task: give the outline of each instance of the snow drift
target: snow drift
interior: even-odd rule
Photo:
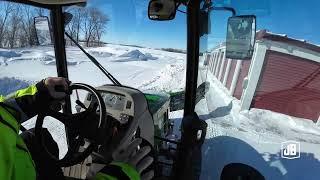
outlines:
[[[90,50],[87,52],[95,57],[109,57],[113,55],[112,53],[100,51],[92,50]]]
[[[19,57],[22,55],[20,53],[10,50],[0,49],[0,57],[9,58],[15,57]]]
[[[0,95],[2,95],[4,96],[16,91],[20,89],[22,89],[28,87],[28,86],[33,83],[31,82],[19,79],[17,79],[13,77],[0,77]]]
[[[116,60],[119,62],[136,61],[140,61],[155,60],[157,59],[157,57],[153,57],[150,53],[145,53],[145,54],[140,51],[136,49],[137,50],[133,50],[129,52],[123,54],[118,57],[128,57],[128,59],[126,59]]]

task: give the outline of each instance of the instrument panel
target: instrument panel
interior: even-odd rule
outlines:
[[[107,110],[108,108],[119,111],[123,111],[125,107],[125,105],[127,101],[126,97],[124,95],[120,94],[113,93],[109,92],[100,92],[101,95],[105,103]]]
[[[98,89],[98,91],[102,97],[104,102],[106,106],[106,111],[107,115],[111,116],[117,120],[122,124],[124,124],[128,122],[129,118],[133,116],[134,114],[133,102],[132,97],[124,93],[101,89]],[[86,100],[89,104],[92,100],[92,98],[91,94],[88,94]]]

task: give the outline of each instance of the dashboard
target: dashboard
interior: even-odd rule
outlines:
[[[98,90],[98,91],[102,97],[104,102],[106,106],[106,111],[107,115],[111,116],[122,124],[123,124],[127,123],[130,118],[134,115],[133,102],[132,98],[124,93],[105,90]],[[90,103],[92,100],[92,95],[88,94],[86,98],[87,103]]]
[[[105,103],[107,109],[109,108],[114,110],[123,111],[125,107],[125,105],[127,101],[126,97],[124,95],[120,94],[113,93],[109,92],[100,92],[103,99]]]
[[[154,144],[154,126],[152,116],[148,110],[148,106],[145,95],[141,92],[135,89],[128,87],[122,86],[106,85],[96,87],[97,92],[100,94],[106,106],[105,110],[107,114],[107,121],[111,124],[106,130],[110,132],[111,138],[106,138],[107,141],[95,151],[96,155],[107,160],[112,157],[112,152],[118,147],[119,143],[125,142],[128,138],[132,138],[132,134],[138,133],[137,137],[139,136]],[[91,103],[95,103],[96,99],[92,94],[88,93],[84,100],[84,106],[89,107]],[[139,131],[136,130],[139,126]]]

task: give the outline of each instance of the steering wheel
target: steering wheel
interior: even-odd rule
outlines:
[[[57,112],[48,107],[43,108],[39,114],[36,121],[35,130],[35,134],[40,145],[49,156],[53,160],[61,167],[65,167],[70,166],[77,164],[81,162],[92,153],[93,150],[100,144],[108,140],[108,137],[111,137],[108,130],[110,123],[106,118],[106,110],[105,104],[101,96],[96,89],[86,84],[78,83],[74,83],[69,86],[68,94],[71,94],[73,90],[81,89],[87,91],[92,95],[92,99],[91,103],[88,108],[81,112],[73,114]],[[68,151],[66,155],[63,159],[59,160],[59,157],[52,155],[45,145],[42,130],[44,118],[48,116],[52,117],[63,123],[65,127],[71,129],[76,135],[72,137],[76,143],[69,144]],[[85,138],[90,143],[82,152],[78,152],[79,147],[83,144]]]

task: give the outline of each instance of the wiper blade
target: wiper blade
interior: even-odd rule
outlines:
[[[80,48],[80,49],[94,64],[95,65],[104,73],[113,84],[120,86],[122,86],[119,81],[108,72],[95,58],[83,49],[81,45],[77,42],[66,32],[65,33],[65,34],[72,42],[76,44],[76,46]]]

